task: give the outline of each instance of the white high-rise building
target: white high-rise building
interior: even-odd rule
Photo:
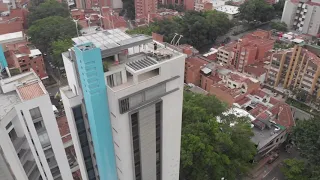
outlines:
[[[34,71],[21,74],[0,80],[0,180],[72,180],[72,174],[61,138],[56,119],[49,96],[42,83]]]
[[[319,36],[320,34],[320,19],[319,21],[320,13],[320,0],[287,0],[285,3],[281,21],[286,23],[288,27],[300,32],[314,36]]]
[[[88,34],[73,39],[75,46],[62,55],[69,85],[60,89],[63,102],[68,120],[78,162],[84,180],[91,179],[99,176],[101,180],[179,180],[179,174],[182,113],[184,67],[185,55],[169,48],[164,44],[154,41],[149,36],[139,35],[131,36],[117,29]]]

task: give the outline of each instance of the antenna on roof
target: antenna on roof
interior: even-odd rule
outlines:
[[[175,35],[171,41],[170,44],[174,45],[173,44],[175,39],[178,34],[176,32]]]
[[[176,43],[175,42],[175,46],[179,45],[179,43],[180,39],[184,36],[182,35],[178,35],[180,36]]]
[[[74,21],[76,28],[78,38],[79,36],[78,27],[78,23],[79,19],[73,19],[72,17],[73,23]]]

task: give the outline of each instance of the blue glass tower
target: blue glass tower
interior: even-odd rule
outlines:
[[[97,48],[91,43],[84,43],[86,44],[76,45],[74,48],[81,84],[82,89],[84,97],[86,110],[88,115],[88,119],[91,131],[92,138],[94,146],[96,157],[100,178],[102,180],[118,180],[117,175],[113,142],[111,123],[110,119],[107,95],[107,91],[105,83],[103,70],[102,63],[101,50]]]
[[[0,44],[0,71],[3,67],[4,68],[8,66],[5,56],[4,57],[4,52],[2,47]]]

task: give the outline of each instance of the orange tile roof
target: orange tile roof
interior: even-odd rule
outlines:
[[[277,115],[276,116],[274,121],[278,124],[286,127],[287,128],[293,127],[295,124],[295,123],[290,106],[288,104],[282,103],[283,104],[278,104],[274,106],[270,109],[270,111],[273,115]]]
[[[22,100],[28,100],[36,98],[45,94],[45,93],[38,82],[34,82],[26,85],[23,85],[17,88],[17,90],[19,93]]]

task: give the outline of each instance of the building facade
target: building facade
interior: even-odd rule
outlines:
[[[42,54],[39,49],[36,49],[33,45],[29,44],[26,42],[22,42],[18,43],[14,43],[5,45],[5,48],[4,48],[6,60],[8,64],[10,71],[16,71],[11,73],[21,73],[30,71],[30,69],[33,69],[40,78],[40,79],[44,79],[48,78]]]
[[[179,174],[183,90],[183,80],[185,55],[169,48],[153,40],[147,36],[130,36],[117,29],[113,29],[72,39],[76,45],[67,52],[62,54],[65,66],[69,85],[61,89],[61,94],[70,127],[71,136],[74,141],[75,150],[83,179],[96,179],[88,173],[93,172],[103,180],[112,179],[135,180],[141,179],[168,180],[179,180]],[[83,131],[79,131],[79,122],[83,124]],[[93,171],[88,166],[88,162],[93,165]],[[106,38],[112,42],[101,42]]]
[[[32,71],[7,78],[3,78],[0,82],[1,89],[0,98],[0,156],[1,160],[0,173],[1,180],[12,180],[16,179],[23,180],[40,180],[44,179],[53,180],[72,179],[72,174],[61,138],[52,105],[48,93],[35,73]]]
[[[318,0],[304,0],[298,1],[290,0],[285,2],[285,4],[283,12],[281,21],[285,22],[288,26],[288,27],[300,32],[314,36],[319,36],[320,34],[320,23],[319,19],[320,15],[320,1]]]
[[[158,1],[156,0],[136,0],[134,1],[135,5],[135,17],[137,22],[146,22],[150,20],[150,16],[151,14],[155,14],[157,11]]]
[[[320,75],[320,58],[313,53],[309,51],[301,46],[296,45],[293,49],[288,51],[280,52],[273,54],[267,77],[267,83],[272,86],[277,87],[281,87],[292,90],[296,88],[303,90],[307,92],[312,95],[320,96],[319,91],[320,83],[318,79]]]
[[[264,61],[264,59],[268,53],[273,47],[275,41],[271,39],[271,35],[269,31],[258,30],[250,34],[247,34],[236,42],[232,42],[222,47],[218,48],[217,58],[218,62],[224,65],[233,65],[239,72],[243,71],[245,66],[254,64],[260,61]]]

